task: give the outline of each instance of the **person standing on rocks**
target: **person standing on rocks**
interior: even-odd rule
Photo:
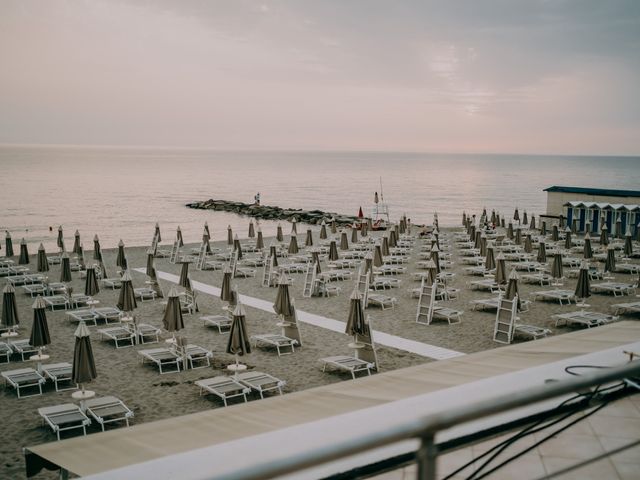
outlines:
[[[260,192],[259,192],[254,196],[255,204],[255,205],[260,206]]]

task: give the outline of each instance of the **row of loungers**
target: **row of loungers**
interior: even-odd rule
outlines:
[[[193,369],[206,367],[210,366],[210,360],[213,355],[211,351],[197,345],[189,344],[182,347],[157,348],[138,351],[142,363],[151,363],[156,365],[159,369],[159,374],[178,372],[182,369],[189,368]],[[172,370],[166,371],[168,367]],[[182,349],[181,353],[178,348]]]
[[[60,440],[60,432],[81,428],[86,436],[86,427],[91,424],[92,419],[101,426],[103,432],[106,424],[115,422],[124,421],[129,427],[129,419],[133,417],[134,413],[119,399],[113,396],[107,396],[84,401],[84,412],[77,404],[69,403],[55,406],[45,407],[38,409],[38,413],[42,418],[43,424],[47,424],[55,432],[58,440]]]
[[[232,377],[218,376],[194,382],[200,389],[200,395],[211,394],[215,395],[221,399],[226,407],[228,405],[226,400],[237,397],[243,397],[244,402],[247,402],[247,395],[253,390],[259,393],[262,399],[265,393],[271,391],[277,391],[281,395],[286,382],[268,374],[261,372],[254,371],[239,373]]]
[[[42,394],[42,387],[46,382],[47,378],[54,383],[56,392],[77,388],[71,383],[72,373],[72,365],[66,362],[52,364],[42,365],[39,372],[32,368],[25,368],[1,372],[6,386],[10,386],[16,390],[18,398],[23,398]],[[37,392],[26,395],[21,391],[24,389],[37,389]],[[70,385],[65,387],[66,384]]]

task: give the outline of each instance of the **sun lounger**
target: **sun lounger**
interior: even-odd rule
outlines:
[[[375,293],[368,293],[366,298],[367,298],[367,306],[372,305],[379,306],[383,310],[390,308],[394,309],[398,299],[386,295]]]
[[[72,376],[72,364],[66,362],[53,364],[42,365],[41,369],[45,378],[51,379],[54,383],[56,391],[61,391],[73,389],[78,388],[72,383],[70,387],[64,388],[60,388],[59,382],[71,382]]]
[[[161,329],[151,325],[143,323],[140,323],[135,326],[135,331],[141,344],[152,343],[158,343],[160,339]]]
[[[174,351],[168,348],[154,348],[156,349],[139,350],[137,354],[141,355],[143,364],[147,362],[154,363],[159,369],[160,374],[171,373],[180,371],[180,363],[182,363],[182,358]],[[172,365],[175,365],[175,370],[170,372],[163,371],[162,369]]]
[[[442,319],[447,320],[449,324],[453,323],[457,323],[461,321],[461,317],[464,312],[450,308],[436,305],[436,300],[438,289],[438,285],[428,285],[423,279],[420,290],[417,313],[416,314],[416,322],[428,325],[435,319]]]
[[[120,288],[121,288],[122,284],[121,278],[103,278],[105,279],[101,279],[101,283],[107,288],[110,288],[114,290]]]
[[[518,324],[517,309],[518,300],[517,295],[513,300],[508,300],[500,296],[496,314],[496,318],[494,330],[494,341],[501,343],[511,344],[515,335],[524,336],[533,340],[544,337],[551,333],[551,330],[545,328],[532,325]]]
[[[133,417],[134,413],[118,398],[111,396],[107,396],[105,397],[95,398],[87,400],[85,404],[87,413],[96,420],[101,427],[103,432],[105,429],[105,424],[121,421],[125,421],[127,428],[129,425],[129,419]]]
[[[630,302],[632,303],[627,303],[615,304],[611,306],[614,311],[614,315],[620,315],[630,313],[640,313],[640,302]]]
[[[51,308],[53,312],[57,307],[61,307],[66,310],[70,305],[69,298],[65,295],[53,295],[55,296],[43,297],[44,302]]]
[[[562,306],[564,301],[567,305],[571,305],[571,300],[575,300],[575,295],[573,291],[569,290],[563,290],[558,289],[554,290],[542,291],[537,291],[532,293],[534,300],[545,300],[558,301]]]
[[[86,309],[82,309],[84,310],[80,310],[68,311],[66,314],[70,321],[74,322],[78,322],[83,321],[88,325],[92,324],[94,327],[96,324],[97,314],[92,310]]]
[[[148,287],[141,287],[139,288],[134,288],[134,293],[136,297],[137,299],[138,297],[141,301],[150,300],[154,300],[156,297],[156,292],[152,289]]]
[[[295,345],[297,345],[297,340],[278,334],[263,334],[259,335],[254,335],[250,337],[256,347],[260,344],[263,344],[277,348],[278,357],[284,354],[291,354],[295,352]],[[289,351],[281,352],[281,349],[289,349]]]
[[[474,300],[470,302],[473,306],[473,310],[494,310],[498,308],[499,302],[499,297],[494,297],[494,298]],[[524,312],[528,311],[531,302],[528,300],[521,300],[521,307],[520,311]]]
[[[596,312],[582,311],[576,311],[561,314],[557,314],[552,316],[556,321],[556,327],[560,326],[560,322],[564,322],[564,325],[568,326],[573,324],[577,324],[588,328],[602,325],[609,323],[618,319],[619,317]]]
[[[60,439],[60,432],[80,428],[83,430],[83,435],[86,435],[86,426],[90,424],[90,420],[81,410],[77,405],[70,403],[48,407],[43,407],[38,409],[38,413],[43,419],[43,424],[46,422],[56,434],[59,441]]]
[[[406,273],[407,268],[405,267],[394,265],[382,265],[381,267],[374,268],[375,272],[382,275],[398,275]]]
[[[16,389],[18,398],[23,398],[42,394],[42,386],[45,382],[45,378],[32,368],[22,368],[24,369],[19,369],[2,372],[2,376],[5,380],[5,384],[11,386]],[[29,395],[21,395],[21,389],[28,388],[37,387],[39,392]]]
[[[106,338],[114,341],[116,348],[120,348],[124,346],[133,346],[135,343],[135,335],[130,329],[125,326],[121,325],[122,326],[116,326],[100,329],[98,329],[98,334],[99,332],[102,339]],[[126,345],[120,345],[123,341]]]
[[[96,315],[96,318],[103,320],[105,324],[114,323],[120,322],[122,317],[123,313],[119,308],[115,307],[102,307],[93,309],[93,311]]]
[[[32,356],[30,355],[38,353],[38,348],[34,347],[29,343],[30,339],[23,339],[19,340],[15,340],[8,343],[15,353],[21,355],[22,361],[26,361],[25,355]]]
[[[470,282],[471,289],[480,290],[487,290],[492,292],[498,292],[502,289],[496,282],[493,278],[483,280],[479,280]]]
[[[264,393],[270,391],[277,390],[280,395],[282,395],[282,390],[286,383],[286,382],[266,373],[253,371],[251,372],[244,372],[237,375],[237,380],[242,384],[258,392],[261,398],[264,398]]]
[[[544,273],[527,273],[529,274],[524,274],[520,276],[521,280],[526,283],[533,283],[538,284],[541,286],[547,285],[551,285],[554,279],[551,275]]]
[[[44,275],[40,274],[25,274],[21,275],[10,276],[5,280],[13,286],[19,286],[29,284],[43,283],[46,279]],[[14,271],[17,267],[11,267]]]
[[[370,288],[373,290],[396,288],[400,286],[400,280],[396,278],[392,278],[376,276],[371,280],[370,284]]]
[[[0,342],[0,357],[5,357],[6,359],[6,363],[10,363],[10,358],[13,351],[10,346],[10,345],[4,342]]]
[[[371,375],[371,371],[375,366],[374,364],[354,357],[344,356],[334,356],[330,357],[326,357],[319,360],[323,363],[323,373],[328,366],[332,367],[339,370],[350,372],[354,380],[356,377],[355,373],[366,371],[367,375]]]
[[[628,295],[635,293],[635,288],[633,284],[622,283],[614,282],[603,282],[605,283],[593,284],[591,286],[591,291],[599,293],[612,293],[615,297],[619,296]]]
[[[214,394],[223,400],[225,406],[227,406],[227,400],[231,398],[242,396],[246,404],[247,400],[246,394],[250,393],[251,389],[230,377],[219,376],[211,378],[196,381],[195,383],[200,389],[200,395],[207,393]]]
[[[208,315],[200,317],[204,324],[204,326],[209,326],[216,327],[220,333],[228,333],[232,323],[232,319],[226,316],[222,315]]]
[[[213,353],[205,348],[197,345],[189,344],[184,347],[181,347],[185,358],[189,367],[192,369],[201,368],[210,366],[210,359],[213,355]],[[199,366],[193,366],[197,363],[203,363]]]

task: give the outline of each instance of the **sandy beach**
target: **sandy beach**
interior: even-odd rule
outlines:
[[[200,312],[185,316],[185,330],[181,333],[192,343],[205,347],[214,353],[211,367],[160,375],[155,367],[141,364],[136,350],[158,346],[152,344],[116,349],[112,342],[102,341],[96,330],[102,327],[89,327],[99,377],[88,386],[99,396],[113,395],[123,400],[135,413],[132,424],[138,424],[224,406],[217,398],[199,396],[199,390],[193,383],[200,379],[226,374],[226,367],[234,358],[225,352],[228,335],[204,327],[200,315],[221,313],[224,304],[219,298],[200,293],[197,298]],[[406,273],[399,275],[400,287],[384,291],[398,300],[396,308],[383,310],[371,306],[366,312],[371,316],[374,330],[464,353],[469,353],[500,347],[492,339],[496,313],[471,310],[470,301],[494,296],[490,293],[470,289],[469,282],[482,278],[466,275],[457,250],[453,245],[453,229],[444,229],[452,244],[453,278],[449,286],[460,289],[458,297],[441,304],[465,311],[461,323],[453,325],[440,321],[428,326],[416,324],[415,319],[418,300],[411,297],[411,290],[421,285],[412,279],[422,240],[415,242]],[[337,382],[350,381],[350,374],[323,373],[318,359],[326,356],[353,353],[348,347],[349,336],[301,322],[300,327],[304,345],[293,354],[279,357],[273,349],[257,348],[243,360],[249,368],[267,372],[286,381],[285,394]],[[0,471],[0,478],[25,478],[22,447],[56,440],[49,427],[42,427],[37,408],[71,402],[71,391],[57,392],[48,381],[41,396],[18,399],[14,390],[6,387],[0,396],[0,409],[3,413],[4,438],[0,450],[3,461]],[[339,296],[303,298],[302,293],[304,274],[293,274],[294,284],[289,288],[298,310],[346,322],[350,296],[355,280],[338,282],[342,289]],[[47,363],[72,362],[75,324],[69,322],[64,310],[46,311],[53,343],[45,349],[50,358]],[[551,315],[576,310],[575,306],[561,306],[555,302],[533,302],[529,310],[520,315],[522,322],[552,329],[554,336],[573,330],[568,327],[556,327]],[[429,358],[393,348],[378,346],[377,351],[381,372],[434,361]],[[276,314],[247,306],[247,325],[249,334],[278,332]],[[257,277],[233,280],[240,294],[273,302],[276,295],[276,288],[262,287],[259,267]],[[160,300],[139,302],[135,313],[139,321],[161,327],[164,308]],[[125,248],[135,288],[144,285],[147,276],[133,269],[145,267],[147,246]],[[20,316],[20,338],[28,338],[33,316],[31,306],[34,300],[17,286],[16,295]],[[629,297],[595,294],[588,301],[591,311],[611,313],[611,304],[633,301]],[[192,280],[219,287],[222,279],[222,271],[198,271],[191,264],[190,273]],[[101,288],[97,298],[102,306],[115,306],[120,291]],[[180,265],[169,263],[168,258],[156,258],[155,270],[179,275]],[[103,249],[103,255],[110,274],[115,275],[117,249]],[[553,288],[519,282],[522,298],[528,299],[533,291]],[[21,362],[14,356],[11,363],[1,365],[1,371],[34,366],[32,361]],[[74,271],[71,285],[76,293],[84,291],[84,280]],[[638,274],[615,274],[617,281],[635,283]],[[50,281],[58,281],[61,267],[54,264],[48,274]],[[575,289],[576,279],[566,279],[562,288]],[[172,285],[168,281],[160,280],[163,291],[167,293]],[[36,256],[32,251],[30,269],[35,272]],[[227,249],[226,242],[215,242],[212,247]],[[92,263],[92,251],[87,251],[84,256],[88,264]],[[98,426],[90,425],[88,434],[100,431]],[[184,247],[184,252],[199,245],[192,242]],[[288,240],[289,224],[284,224],[286,244]],[[46,471],[41,478],[52,478],[56,475]],[[251,394],[250,401],[260,401],[258,394]],[[163,230],[163,237],[170,238],[173,232]],[[314,242],[318,243],[318,230],[314,227]],[[64,438],[78,434],[71,431]],[[266,238],[265,245],[274,240]]]

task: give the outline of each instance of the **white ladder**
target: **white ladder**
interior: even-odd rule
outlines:
[[[179,250],[179,244],[178,240],[174,241],[171,251],[170,258],[170,260],[169,258],[170,263],[174,264],[177,262]]]
[[[313,294],[314,279],[315,275],[314,276],[315,270],[315,263],[311,262],[308,262],[305,274],[303,290],[303,297],[310,298]]]
[[[200,246],[198,257],[196,264],[196,269],[198,270],[202,270],[204,269],[207,256],[206,247],[206,242],[203,241]]]
[[[436,285],[428,285],[424,277],[421,282],[420,292],[416,317],[416,323],[428,325],[431,323],[432,309],[436,291]]]
[[[518,297],[517,295],[511,300],[507,300],[500,296],[498,300],[498,305],[494,330],[494,341],[499,343],[510,344],[513,338],[514,332],[514,327],[517,308],[517,301]]]
[[[271,282],[273,267],[274,259],[273,261],[273,256],[269,255],[267,259],[265,260],[262,281],[262,287],[271,287]]]
[[[370,271],[365,274],[359,273],[358,278],[356,285],[357,290],[362,296],[362,302],[363,308],[368,308],[368,298],[370,279]]]
[[[234,250],[231,255],[229,263],[229,267],[231,271],[231,278],[235,278],[236,274],[238,259],[238,250]]]

